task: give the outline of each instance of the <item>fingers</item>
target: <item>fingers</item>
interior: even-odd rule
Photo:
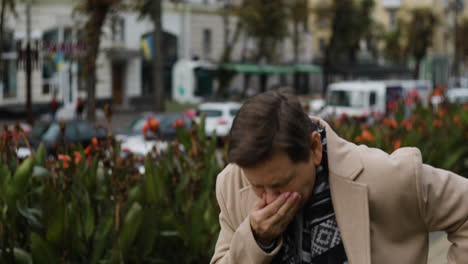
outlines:
[[[266,200],[265,193],[263,193],[261,198],[257,203],[255,206],[255,210],[259,210],[263,208],[267,205]]]
[[[283,193],[278,197],[270,204],[263,208],[262,212],[265,216],[266,217],[270,217],[277,213],[278,211],[283,205],[291,194],[290,192],[285,192],[287,193]]]
[[[287,223],[294,217],[295,213],[296,210],[300,203],[299,202],[300,196],[298,193],[294,193],[290,195],[286,201],[277,212],[277,213],[272,216],[270,220],[274,223],[284,222]]]

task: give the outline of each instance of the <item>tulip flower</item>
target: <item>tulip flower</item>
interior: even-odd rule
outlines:
[[[59,154],[58,157],[58,159],[62,161],[62,164],[63,168],[69,168],[70,165],[69,164],[71,160],[71,157],[69,155],[65,155]]]

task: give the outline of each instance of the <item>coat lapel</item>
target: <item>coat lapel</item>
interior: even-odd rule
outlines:
[[[327,141],[327,150],[328,158],[330,187],[333,205],[337,221],[341,234],[346,253],[351,264],[371,264],[370,239],[370,230],[367,185],[360,183],[354,181],[363,169],[362,161],[355,145],[340,138],[336,134],[324,121],[320,122],[326,127]]]
[[[367,186],[359,183],[348,181],[339,176],[330,173],[330,186],[333,204],[337,221],[341,234],[346,253],[351,264],[370,264],[370,231],[369,220],[368,199]]]

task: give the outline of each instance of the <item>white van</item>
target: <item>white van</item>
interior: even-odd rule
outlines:
[[[326,106],[319,116],[325,118],[333,116],[337,117],[343,114],[354,117],[367,116],[373,113],[377,113],[384,114],[388,112],[392,104],[405,99],[409,93],[416,92],[423,105],[427,106],[429,97],[432,91],[432,84],[426,80],[387,80],[383,81],[347,81],[330,84],[328,89]]]

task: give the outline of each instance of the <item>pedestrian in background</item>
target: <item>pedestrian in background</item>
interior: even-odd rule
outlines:
[[[77,99],[76,106],[76,118],[79,119],[83,119],[82,114],[83,114],[84,106],[84,102],[80,97]]]
[[[55,121],[56,117],[56,114],[59,106],[57,100],[56,92],[55,91],[52,97],[52,101],[51,99],[50,105],[52,121]]]

